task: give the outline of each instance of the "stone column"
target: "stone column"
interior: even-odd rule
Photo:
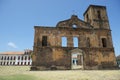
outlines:
[[[69,47],[73,47],[73,38],[70,36],[68,36],[67,39],[67,46]]]

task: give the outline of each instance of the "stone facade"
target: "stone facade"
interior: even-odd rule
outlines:
[[[84,21],[78,18],[77,15],[72,15],[70,19],[64,20],[57,23],[56,27],[36,26],[35,25],[34,47],[32,61],[32,65],[31,70],[44,70],[57,69],[61,70],[72,69],[111,69],[115,67],[116,67],[116,60],[114,52],[114,50],[112,42],[111,32],[109,24],[109,22],[105,6],[91,5],[90,5],[84,14]]]

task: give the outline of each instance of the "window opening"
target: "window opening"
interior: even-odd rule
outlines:
[[[23,60],[23,55],[22,58],[21,60]]]
[[[30,65],[30,62],[28,62],[28,65]]]
[[[19,61],[18,64],[19,66]]]
[[[21,62],[21,65],[23,65],[23,62]]]
[[[15,62],[13,62],[13,65],[15,65]]]
[[[9,57],[6,59],[9,60]]]
[[[73,28],[77,28],[77,25],[73,24],[72,26]]]
[[[26,62],[23,64],[26,65]]]
[[[25,56],[25,60],[27,60],[27,56]]]
[[[11,55],[11,59],[12,61],[12,57]]]
[[[16,59],[15,55],[14,57],[14,61]]]
[[[97,11],[98,17],[98,19],[101,19],[101,15],[100,11]]]
[[[30,60],[30,55],[29,58],[28,60]]]
[[[4,60],[6,60],[6,56],[5,55]]]
[[[2,61],[3,59],[3,55],[1,59]]]
[[[106,38],[102,38],[102,47],[107,47],[107,42]]]
[[[9,65],[9,62],[7,62],[7,65]]]
[[[73,45],[74,47],[78,47],[78,37],[73,37]]]
[[[62,37],[62,47],[67,47],[67,37]]]
[[[5,66],[5,61],[4,64]]]
[[[42,46],[47,46],[47,36],[43,36],[42,39]]]

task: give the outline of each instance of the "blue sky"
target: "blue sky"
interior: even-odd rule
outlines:
[[[70,18],[70,17],[73,13],[77,14],[79,18],[83,20],[83,14],[84,12],[90,4],[98,5],[102,5],[107,7],[108,14],[110,25],[112,31],[113,43],[115,50],[116,55],[120,54],[120,32],[120,10],[120,4],[119,6],[120,0],[0,0],[0,52],[9,51],[22,51],[27,48],[31,49],[33,48],[34,32],[34,27],[35,25],[40,26],[56,26],[57,22]]]

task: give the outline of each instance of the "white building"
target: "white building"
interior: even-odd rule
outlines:
[[[31,55],[32,51],[33,50],[27,50],[24,52],[6,52],[0,53],[0,64],[1,66],[5,66],[6,64],[6,66],[11,65],[22,65],[20,66],[25,65],[31,65],[32,63]]]

